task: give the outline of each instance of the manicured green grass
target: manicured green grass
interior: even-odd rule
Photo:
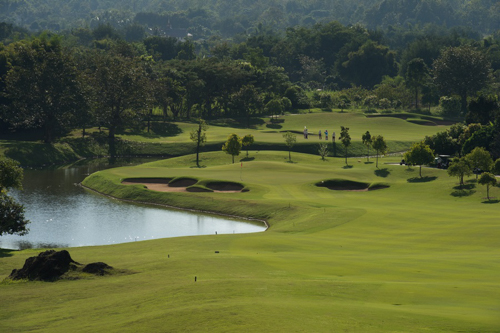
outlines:
[[[112,169],[96,173],[86,180],[85,184],[103,192],[125,198],[175,205],[249,217],[265,218],[271,226],[265,233],[174,238],[109,246],[69,249],[74,260],[81,262],[103,261],[116,268],[130,270],[128,274],[52,283],[1,283],[0,331],[11,332],[36,331],[51,332],[83,331],[166,332],[447,332],[497,332],[500,325],[499,247],[500,225],[498,218],[500,203],[484,199],[487,190],[470,179],[466,190],[458,189],[456,178],[449,178],[444,170],[424,168],[422,180],[418,176],[418,169],[383,163],[399,161],[397,157],[379,159],[380,169],[362,159],[348,159],[349,167],[345,166],[344,159],[329,158],[324,162],[316,155],[292,153],[293,163],[288,163],[287,152],[250,151],[250,161],[230,165],[230,156],[220,152],[201,154],[203,168],[196,168],[192,155],[130,167]],[[163,193],[146,190],[142,185],[121,185],[122,178],[141,177],[191,177],[202,181],[219,180],[241,182],[251,190],[245,193]],[[313,185],[322,180],[340,179],[389,184],[389,188],[364,192],[334,191]],[[0,276],[7,276],[13,268],[20,268],[27,257],[35,255],[38,251],[4,252],[0,252]],[[490,196],[500,197],[500,189],[490,189]]]
[[[243,128],[237,121],[229,119],[213,121],[207,132],[208,141],[203,151],[219,151],[230,134],[235,133],[241,136],[252,134],[256,141],[250,148],[256,150],[287,150],[283,137],[283,132],[290,131],[297,133],[297,144],[291,150],[305,153],[316,154],[320,142],[325,142],[324,132],[327,128],[330,135],[328,143],[332,144],[331,135],[336,132],[337,143],[336,156],[344,156],[344,151],[339,140],[340,126],[349,127],[352,143],[348,151],[348,156],[360,156],[365,154],[366,150],[361,141],[362,136],[367,130],[373,135],[383,135],[388,144],[389,152],[399,152],[407,150],[414,142],[422,140],[426,135],[432,135],[447,128],[443,125],[429,126],[433,122],[438,122],[439,118],[407,113],[372,115],[366,116],[356,109],[351,112],[318,112],[303,114],[291,114],[280,117],[278,123],[271,123],[269,118],[252,119],[252,129]],[[86,133],[97,137],[81,139],[81,130],[74,130],[70,135],[54,145],[49,145],[36,141],[19,141],[17,135],[8,140],[0,140],[0,154],[16,159],[24,166],[54,165],[68,163],[78,159],[100,156],[110,156],[110,150],[105,129],[101,132],[96,128],[86,129]],[[177,156],[195,153],[195,145],[189,138],[189,133],[198,125],[188,122],[176,122],[172,123],[156,122],[149,133],[145,131],[137,132],[128,131],[118,135],[113,152],[118,156]],[[304,126],[308,128],[310,134],[307,140],[302,137]],[[318,134],[319,129],[323,134],[323,140],[319,141]]]
[[[323,113],[300,114],[291,114],[280,117],[281,122],[273,125],[269,118],[262,118],[261,123],[255,125],[250,129],[219,126],[211,125],[207,131],[208,141],[225,141],[230,133],[235,133],[241,136],[248,134],[253,134],[257,142],[283,143],[282,133],[286,131],[293,131],[301,134],[305,125],[308,129],[310,134],[310,140],[318,140],[318,131],[322,130],[324,139],[324,130],[328,130],[330,135],[335,132],[338,139],[340,132],[340,126],[349,127],[353,141],[361,141],[361,137],[367,130],[373,135],[381,135],[390,141],[409,141],[413,142],[421,140],[425,135],[432,135],[447,128],[447,126],[429,126],[412,123],[397,117],[367,117],[363,114],[355,112],[321,112]],[[140,134],[127,134],[120,136],[126,139],[137,141],[170,142],[184,142],[189,141],[189,134],[197,125],[193,123],[178,122],[174,123],[180,131],[178,135],[163,137],[145,133]],[[414,119],[420,116],[408,114]],[[299,141],[304,140],[300,135]]]

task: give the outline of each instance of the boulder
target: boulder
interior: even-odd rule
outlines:
[[[14,269],[9,277],[14,280],[25,279],[31,280],[52,281],[56,280],[65,273],[72,267],[76,268],[75,264],[79,264],[72,259],[68,251],[64,250],[61,251],[49,250],[39,254],[38,256],[27,258],[22,269]]]
[[[91,263],[85,266],[82,270],[84,272],[102,276],[110,273],[106,270],[112,269],[114,268],[110,266],[105,263],[101,262],[94,262],[96,263]]]

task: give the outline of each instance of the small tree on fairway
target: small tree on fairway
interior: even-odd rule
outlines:
[[[410,149],[404,156],[407,163],[411,164],[420,165],[419,171],[419,175],[421,178],[421,167],[423,164],[427,164],[431,163],[434,159],[434,153],[432,149],[427,145],[423,142],[419,142],[414,144]]]
[[[232,162],[234,165],[234,156],[238,156],[240,154],[242,146],[241,140],[237,134],[231,134],[228,138],[226,142],[222,147],[223,152],[224,151],[228,154],[232,155]]]
[[[490,171],[494,164],[490,154],[485,148],[481,147],[475,147],[470,153],[465,156],[469,161],[473,169],[479,169],[485,171]],[[476,179],[478,179],[478,174],[476,171]]]
[[[378,158],[379,154],[385,154],[385,153],[387,150],[387,145],[383,137],[384,136],[379,135],[375,137],[374,138],[372,144],[373,149],[377,150],[376,151],[376,166],[378,169]]]
[[[461,158],[455,158],[449,166],[447,170],[448,174],[451,176],[455,176],[459,178],[460,186],[464,186],[464,176],[468,176],[472,175],[472,169],[470,164],[468,160],[463,157]]]
[[[487,197],[489,201],[490,199],[489,194],[489,190],[490,186],[496,186],[497,182],[496,177],[492,174],[488,172],[486,172],[482,174],[481,173],[481,177],[479,177],[478,183],[482,185],[486,185],[487,189]]]
[[[248,157],[248,146],[249,146],[254,143],[254,136],[250,134],[248,134],[244,136],[241,141],[242,145],[246,147],[247,152],[246,157]]]
[[[349,134],[349,128],[341,126],[341,130],[340,137],[339,137],[341,141],[345,148],[345,160],[347,166],[347,159],[348,147],[351,143],[351,138]]]
[[[328,151],[328,144],[326,143],[320,143],[319,145],[318,152],[324,162],[326,155],[327,157]]]
[[[366,133],[362,135],[362,140],[363,144],[367,146],[367,161],[369,161],[369,150],[372,143],[372,137],[369,131],[366,132]]]
[[[296,135],[292,133],[287,131],[284,135],[283,133],[283,137],[285,140],[285,142],[288,147],[289,151],[289,161],[291,161],[291,149],[294,145],[296,142]]]
[[[199,168],[199,151],[201,146],[204,146],[207,140],[206,133],[205,133],[208,128],[207,124],[204,120],[200,118],[198,123],[198,127],[190,132],[190,139],[196,143],[196,164]]]

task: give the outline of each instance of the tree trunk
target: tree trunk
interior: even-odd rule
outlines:
[[[461,97],[461,111],[462,115],[465,115],[467,112],[467,94],[466,92],[462,92]]]
[[[415,90],[415,108],[418,109],[418,86]]]

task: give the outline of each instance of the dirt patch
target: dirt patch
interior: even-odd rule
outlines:
[[[172,178],[129,178],[122,181],[122,184],[127,185],[135,185],[140,184],[145,185],[147,189],[162,192],[185,192],[187,187],[196,184],[196,180],[188,178],[181,178],[172,182]]]

